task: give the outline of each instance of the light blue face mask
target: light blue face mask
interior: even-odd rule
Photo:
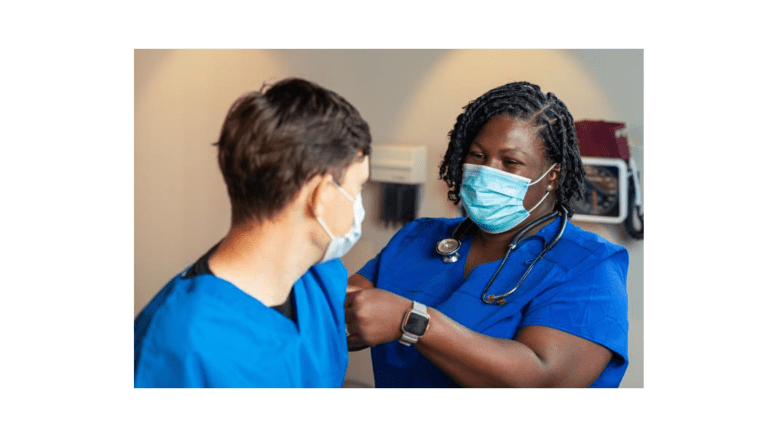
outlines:
[[[343,236],[338,237],[333,234],[329,228],[319,216],[315,218],[330,238],[330,242],[320,263],[324,263],[333,259],[342,257],[354,246],[359,239],[362,233],[361,226],[365,216],[365,211],[363,206],[361,193],[359,193],[355,199],[346,191],[336,183],[332,182],[341,193],[353,203],[353,224],[350,230]]]
[[[495,234],[505,232],[517,226],[527,218],[533,210],[543,202],[550,192],[546,192],[542,199],[528,212],[522,203],[529,187],[541,181],[556,165],[551,166],[540,178],[533,182],[527,178],[502,171],[491,167],[471,164],[464,164],[462,182],[460,193],[463,201],[463,205],[470,219],[484,232]]]

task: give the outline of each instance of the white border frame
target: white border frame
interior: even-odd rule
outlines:
[[[628,197],[627,193],[628,183],[628,168],[626,163],[623,159],[617,158],[593,157],[581,157],[584,165],[598,165],[603,166],[618,167],[619,171],[618,179],[619,181],[619,213],[617,217],[598,216],[581,214],[577,213],[570,219],[574,221],[606,223],[615,224],[621,223],[626,219],[628,208]]]

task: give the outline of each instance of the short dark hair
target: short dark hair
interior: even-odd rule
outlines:
[[[492,117],[504,114],[526,121],[538,127],[538,134],[544,143],[546,156],[550,161],[561,164],[560,180],[556,192],[556,210],[563,206],[572,216],[573,212],[570,204],[573,197],[583,198],[584,170],[579,150],[573,118],[564,103],[551,93],[544,94],[537,85],[526,82],[513,82],[491,90],[464,107],[464,112],[458,116],[453,129],[449,133],[449,145],[440,167],[440,176],[449,186],[448,197],[456,205],[461,200],[460,193],[463,163],[473,140],[481,129]]]
[[[232,223],[236,224],[252,219],[260,222],[274,217],[293,200],[307,181],[316,175],[331,174],[337,183],[341,183],[346,167],[371,153],[371,137],[368,125],[353,106],[338,94],[303,79],[291,78],[242,96],[229,108],[219,139],[214,145],[218,147],[218,162],[227,187],[232,206]]]

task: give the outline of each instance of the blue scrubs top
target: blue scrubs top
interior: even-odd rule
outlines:
[[[450,219],[419,219],[403,227],[382,251],[358,272],[376,286],[432,307],[471,330],[493,337],[512,339],[523,326],[537,325],[557,329],[604,346],[613,352],[613,357],[600,376],[590,387],[618,387],[628,365],[627,344],[627,306],[626,279],[628,267],[628,254],[625,248],[611,243],[596,234],[585,231],[569,222],[560,240],[535,266],[519,289],[507,297],[505,305],[487,304],[481,300],[482,292],[502,260],[476,266],[464,279],[464,266],[473,238],[472,233],[461,241],[459,261],[445,264],[435,248],[439,240],[452,236],[455,228],[464,218]],[[413,348],[394,341],[371,349],[376,387],[458,387],[455,382]],[[505,294],[515,286],[546,243],[553,239],[561,226],[558,218],[533,236],[525,238],[511,255],[489,290],[488,294]]]
[[[230,283],[210,274],[201,274],[187,279],[184,272],[174,278],[161,290],[135,319],[135,387],[342,387],[348,362],[348,355],[344,319],[344,305],[347,271],[338,259],[312,267],[293,285],[297,323],[245,293]]]

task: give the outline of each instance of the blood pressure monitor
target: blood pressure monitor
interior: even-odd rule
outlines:
[[[628,169],[627,164],[623,159],[617,158],[591,157],[582,157],[585,172],[584,195],[583,200],[574,199],[572,205],[575,212],[571,219],[575,221],[609,223],[621,223],[626,219],[628,211]]]

